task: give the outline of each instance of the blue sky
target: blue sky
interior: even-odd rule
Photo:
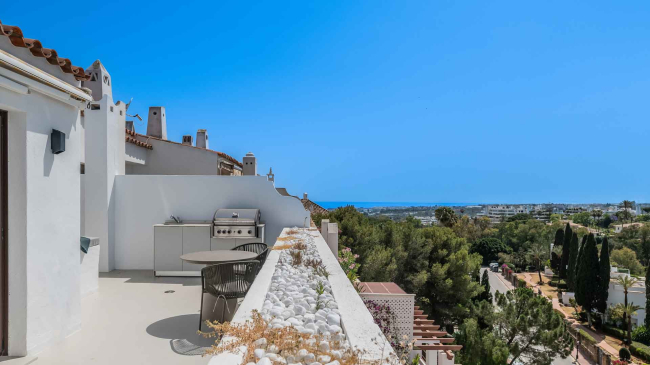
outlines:
[[[306,191],[316,201],[496,202],[618,202],[624,199],[650,202],[649,136],[650,44],[650,1],[562,1],[528,2],[516,1],[347,1],[291,2],[105,1],[78,5],[30,0],[29,12],[18,2],[3,3],[0,19],[4,24],[20,26],[27,37],[38,39],[84,68],[99,58],[112,75],[115,99],[134,100],[130,110],[146,116],[149,105],[166,106],[169,138],[178,141],[183,134],[194,134],[198,128],[208,128],[211,147],[240,158],[250,150],[258,156],[260,174],[273,167],[277,184],[296,194]],[[144,124],[136,127],[141,133],[147,129]]]

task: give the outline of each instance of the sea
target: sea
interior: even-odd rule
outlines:
[[[326,209],[333,209],[346,206],[351,205],[357,208],[365,208],[388,207],[399,207],[422,206],[466,206],[477,205],[479,204],[467,203],[437,203],[415,202],[359,202],[337,201],[317,201],[316,203]]]

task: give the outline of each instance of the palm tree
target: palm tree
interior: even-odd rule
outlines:
[[[545,244],[541,244],[537,243],[529,249],[528,253],[530,260],[536,263],[538,275],[539,275],[539,284],[542,285],[543,283],[541,275],[541,264],[543,260],[545,260],[548,255],[547,248]]]
[[[598,228],[598,224],[597,224],[599,219],[603,214],[602,210],[596,209],[591,212],[591,214],[594,219],[594,223]]]
[[[631,316],[635,315],[637,310],[641,309],[641,307],[632,303],[623,305],[625,304],[618,303],[612,310],[612,312],[616,317],[621,316],[624,320],[624,324],[626,320],[627,322],[626,330],[627,334],[627,338],[626,340],[628,348],[632,344],[631,334],[632,331]]]
[[[617,277],[617,284],[622,286],[624,291],[623,322],[624,326],[626,323],[628,314],[626,310],[628,303],[628,294],[629,288],[633,287],[639,280],[630,276],[625,275]],[[627,324],[630,326],[632,324]]]
[[[631,209],[633,203],[632,202],[628,200],[624,200],[621,204],[623,206],[624,210],[625,211],[624,216],[629,219],[631,218],[631,215],[628,209]]]

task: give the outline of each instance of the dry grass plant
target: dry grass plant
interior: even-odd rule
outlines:
[[[285,244],[283,245],[274,245],[272,248],[272,250],[282,250],[289,249],[293,247],[293,245]]]
[[[292,264],[294,267],[302,264],[302,258],[303,260],[302,251],[300,250],[290,250],[289,253],[292,259]]]
[[[297,237],[289,235],[290,236],[279,237],[278,236],[277,241],[289,241],[297,239]]]
[[[212,356],[227,352],[244,355],[242,364],[257,361],[254,354],[255,348],[265,348],[267,353],[273,345],[273,352],[284,359],[288,363],[298,362],[299,351],[303,349],[314,355],[317,362],[320,356],[329,356],[331,361],[336,360],[342,365],[391,365],[406,364],[408,357],[403,355],[399,357],[395,355],[382,360],[369,360],[364,358],[368,353],[364,350],[343,348],[342,343],[321,335],[315,335],[303,334],[291,326],[280,328],[270,328],[259,312],[253,310],[251,319],[242,324],[229,322],[223,323],[205,321],[212,332],[198,332],[206,338],[216,338],[215,343],[204,355]],[[387,346],[387,342],[383,338],[381,343],[373,339],[374,344]],[[255,342],[262,338],[266,340],[266,346]],[[412,343],[407,346],[412,348]],[[226,336],[226,340],[220,341]]]

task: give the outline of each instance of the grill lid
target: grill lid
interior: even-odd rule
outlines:
[[[217,225],[244,226],[254,226],[258,224],[260,219],[260,213],[259,209],[218,209],[214,215],[214,224]]]

